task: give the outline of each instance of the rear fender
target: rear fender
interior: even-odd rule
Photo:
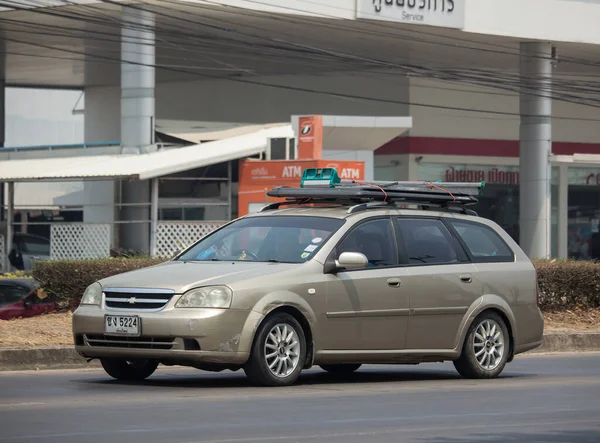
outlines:
[[[511,349],[511,356],[517,334],[516,321],[513,313],[507,302],[502,298],[493,294],[486,294],[479,298],[470,306],[461,323],[459,330],[460,331],[455,344],[455,350],[460,354],[462,351],[463,344],[469,329],[478,315],[487,310],[496,310],[504,314],[509,323],[508,326],[512,334]]]

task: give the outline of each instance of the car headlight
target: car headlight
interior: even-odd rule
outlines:
[[[95,305],[99,306],[101,304],[102,294],[102,286],[98,283],[94,283],[89,286],[85,291],[80,304],[83,305]]]
[[[232,290],[225,286],[212,286],[193,289],[183,294],[174,307],[178,308],[229,308],[232,300]]]

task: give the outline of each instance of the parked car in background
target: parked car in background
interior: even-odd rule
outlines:
[[[9,320],[15,318],[22,318],[31,317],[54,311],[56,311],[57,307],[56,303],[48,300],[44,293],[40,291],[39,283],[33,279],[25,278],[21,279],[0,279],[0,320]]]
[[[31,234],[21,233],[15,233],[13,236],[13,246],[9,256],[10,263],[15,269],[27,272],[32,271],[34,261],[39,260],[50,260],[50,242],[47,238]]]

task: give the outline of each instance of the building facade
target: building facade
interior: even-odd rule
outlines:
[[[484,177],[489,183],[480,204],[480,213],[492,217],[512,231],[530,257],[571,256],[591,257],[588,228],[595,232],[594,183],[599,153],[597,67],[600,63],[600,6],[596,0],[510,0],[439,0],[435,2],[352,0],[301,2],[293,0],[223,0],[206,5],[200,2],[150,2],[145,6],[99,2],[56,2],[53,7],[69,9],[70,14],[36,14],[28,10],[0,12],[17,24],[2,30],[9,54],[21,30],[17,22],[30,23],[34,14],[47,27],[60,29],[74,24],[82,12],[95,8],[110,21],[86,27],[80,36],[33,34],[27,48],[17,47],[21,58],[7,57],[4,68],[4,84],[78,87],[85,90],[85,143],[102,147],[84,154],[148,155],[160,149],[155,130],[160,122],[181,122],[199,130],[222,125],[262,125],[289,122],[294,115],[409,117],[413,122],[409,132],[360,159],[369,163],[364,175],[382,179],[453,180]],[[119,224],[120,237],[138,246],[148,242],[149,230],[124,225],[150,219],[151,183],[109,179],[86,182],[82,194],[84,223]],[[170,184],[164,198],[186,209],[159,210],[157,217],[209,218],[208,206],[215,210],[226,197],[218,184],[188,185],[182,181]],[[359,160],[338,146],[336,154],[347,160]],[[340,143],[351,144],[356,138],[350,129]],[[80,56],[64,58],[65,47]],[[112,38],[95,41],[99,33]],[[57,153],[36,153],[37,158]]]

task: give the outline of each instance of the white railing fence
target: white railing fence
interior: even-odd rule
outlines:
[[[50,260],[76,260],[106,258],[111,257],[112,241],[112,227],[110,223],[99,224],[83,223],[59,223],[50,225]],[[162,221],[157,223],[155,256],[163,258],[170,258],[183,249],[189,246],[223,225],[227,221],[198,222]],[[11,268],[5,253],[5,237],[0,234],[0,253],[3,257],[0,261],[1,271],[6,272]]]
[[[111,243],[111,224],[66,223],[64,224],[55,224],[51,225],[50,250],[50,258],[53,260],[78,260],[83,259],[106,258],[110,257]]]
[[[174,222],[159,222],[157,226],[156,251],[156,256],[166,258],[171,257],[181,250],[192,244],[221,226],[227,222],[223,221],[205,222],[183,222],[178,221]]]

